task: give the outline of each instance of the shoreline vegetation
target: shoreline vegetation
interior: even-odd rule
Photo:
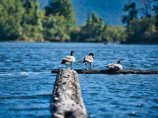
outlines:
[[[69,0],[50,0],[47,6],[43,10],[39,10],[40,5],[37,0],[2,0],[0,3],[0,42],[80,42],[105,43],[103,44],[109,43],[132,44],[158,44],[158,0],[150,0],[152,1],[144,0],[139,0],[143,7],[138,9],[136,7],[136,3],[132,2],[132,1],[125,5],[124,6],[123,10],[126,15],[122,15],[122,22],[126,25],[125,27],[121,26],[114,26],[108,25],[103,22],[102,18],[96,15],[96,13],[91,13],[87,14],[87,19],[85,25],[81,26],[75,26],[76,21],[75,17],[75,13],[71,3]],[[151,17],[151,10],[149,13],[149,2],[152,7],[152,11],[155,13]],[[141,19],[138,13],[141,14]]]
[[[125,43],[111,42],[105,42],[107,43],[101,42],[70,42],[72,41],[66,42],[55,42],[49,41],[37,42],[33,41],[35,42],[31,41],[33,42],[27,41],[0,41],[0,43],[101,43],[105,45],[112,44],[120,44],[125,45],[123,44],[127,45],[125,44],[129,45],[127,44],[132,45],[158,45],[157,43],[153,44],[154,43]]]

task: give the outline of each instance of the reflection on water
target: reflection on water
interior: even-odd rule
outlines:
[[[72,67],[75,69],[81,69],[85,68],[84,64],[82,63],[85,56],[91,52],[95,54],[94,61],[92,65],[92,69],[105,69],[105,65],[111,63],[117,62],[120,59],[124,69],[158,70],[158,46],[154,45],[129,45],[109,44],[105,45],[100,43],[35,43],[0,43],[0,111],[1,117],[51,117],[50,106],[51,98],[51,94],[53,90],[53,85],[56,78],[56,74],[52,74],[50,73],[52,69],[61,68],[65,68],[65,65],[60,64],[62,58],[70,54],[70,51],[73,50],[77,53],[74,54],[76,60]],[[100,118],[111,117],[154,117],[158,117],[158,82],[157,75],[134,75],[130,74],[126,75],[88,74],[80,74],[79,76],[82,94],[88,113],[90,117]]]

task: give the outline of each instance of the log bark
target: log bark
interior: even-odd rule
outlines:
[[[88,117],[84,103],[82,97],[79,82],[78,75],[76,71],[69,69],[62,69],[64,70],[59,70],[58,73],[54,87],[54,89],[52,95],[52,101],[51,106],[53,114],[52,118],[86,118]]]
[[[158,70],[122,70],[118,71],[110,70],[106,69],[108,70],[74,70],[79,74],[158,74]],[[50,72],[52,73],[57,73],[61,70],[59,69],[55,69]]]

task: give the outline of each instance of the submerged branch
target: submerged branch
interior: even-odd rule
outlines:
[[[158,70],[122,70],[118,71],[110,70],[84,70],[78,69],[80,70],[74,70],[79,74],[158,74]],[[63,69],[55,69],[50,72],[52,73],[57,73],[61,70]]]

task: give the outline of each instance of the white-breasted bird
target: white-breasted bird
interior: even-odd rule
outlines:
[[[75,60],[75,56],[74,58],[73,53],[76,53],[73,51],[71,51],[70,56],[67,56],[63,58],[61,64],[65,64],[67,69],[69,64],[71,65],[71,70],[72,68],[72,64]]]
[[[95,54],[91,53],[89,55],[84,58],[83,63],[85,63],[86,69],[87,71],[87,64],[90,64],[90,71],[91,69],[91,64],[93,61],[94,55]]]
[[[114,63],[106,65],[107,68],[108,66],[109,70],[122,70],[122,66],[120,61],[116,62],[118,63]]]

